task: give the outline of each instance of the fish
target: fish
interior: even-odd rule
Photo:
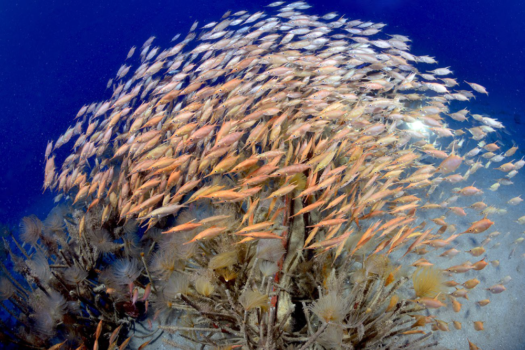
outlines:
[[[153,218],[159,219],[168,215],[173,215],[177,213],[181,208],[183,208],[187,207],[186,205],[172,204],[172,205],[161,207],[154,210],[145,216],[141,217],[137,219]]]
[[[485,306],[489,304],[490,302],[490,300],[488,299],[483,299],[485,300],[481,300],[476,303],[480,306]]]
[[[473,269],[473,266],[469,264],[464,264],[462,265],[458,265],[445,269],[445,271],[455,273],[465,273]]]
[[[266,199],[274,198],[287,195],[288,194],[294,190],[298,186],[296,185],[291,184],[283,187],[271,193]]]
[[[293,217],[307,213],[311,211],[320,207],[325,204],[325,201],[321,200],[314,203],[303,208],[293,215],[290,217]]]
[[[471,255],[476,257],[482,255],[486,251],[484,247],[475,247],[465,252],[467,252],[471,254]]]
[[[184,245],[187,244],[206,239],[210,239],[215,237],[219,235],[227,229],[227,227],[221,227],[213,226],[200,232],[192,239],[189,241],[184,243]]]
[[[453,311],[457,313],[460,312],[462,305],[451,295],[449,295],[449,298],[452,303]]]
[[[197,223],[189,222],[185,224],[178,225],[169,229],[169,230],[161,232],[164,234],[174,233],[179,232],[190,231],[199,227],[203,225],[201,223]]]
[[[481,321],[476,321],[472,324],[474,324],[474,329],[477,331],[483,331],[484,329],[484,323]]]
[[[469,346],[469,350],[480,350],[480,348],[469,340],[467,339]]]
[[[436,298],[420,298],[413,301],[429,309],[437,309],[441,307],[446,307],[446,304]]]
[[[518,197],[511,198],[507,203],[511,205],[516,205],[520,204],[523,200],[522,198],[521,200],[521,196],[516,196]]]
[[[464,298],[468,300],[468,290],[459,288],[450,294],[455,297],[460,297]]]
[[[242,229],[236,232],[236,234],[240,234],[252,231],[256,231],[268,228],[274,225],[275,223],[272,221],[266,221],[268,222],[263,222],[255,224],[245,227]]]
[[[488,288],[485,289],[487,290],[494,294],[498,294],[503,292],[507,289],[501,284],[496,284]]]
[[[279,239],[281,240],[285,238],[273,232],[267,231],[254,231],[247,233],[239,234],[237,235],[258,239]]]
[[[485,218],[475,222],[465,231],[462,233],[471,233],[478,234],[485,231],[491,227],[494,223],[494,222],[490,220],[485,217]]]
[[[484,269],[488,264],[485,260],[485,258],[471,265],[473,269],[478,271]]]
[[[472,89],[480,93],[487,94],[488,96],[488,93],[484,87],[478,84],[474,83],[470,83],[465,81],[468,85],[469,84]]]
[[[477,286],[480,282],[479,280],[474,278],[467,281],[462,284],[465,288],[470,289],[471,289]]]

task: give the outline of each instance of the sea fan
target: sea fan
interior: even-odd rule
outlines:
[[[46,295],[39,293],[34,297],[33,302],[35,310],[34,318],[36,323],[36,329],[40,332],[47,335],[52,335],[55,327],[57,323],[62,321],[63,316],[66,310],[66,302],[63,296],[59,293],[53,290],[52,290]]]
[[[49,311],[54,320],[59,321],[61,320],[63,316],[66,309],[66,301],[62,295],[58,292],[52,289],[48,294],[47,298],[44,298],[44,303],[41,305]]]
[[[193,238],[193,234],[187,232],[183,232],[178,234],[162,235],[159,242],[160,251],[168,252],[172,253],[175,258],[183,260],[187,260],[191,259],[194,254],[196,250],[196,244],[192,243],[188,244],[184,244]]]
[[[133,259],[122,259],[116,261],[112,266],[112,272],[116,282],[121,285],[126,285],[131,283],[135,281],[140,275],[142,271],[137,260]]]
[[[6,278],[1,276],[0,281],[0,300],[4,300],[8,299],[12,296],[13,296],[15,292],[15,288],[11,282]]]
[[[214,293],[215,287],[207,276],[201,276],[196,279],[195,284],[195,288],[198,293],[206,297],[208,297]]]
[[[173,308],[173,304],[172,299],[168,298],[163,292],[157,294],[153,300],[151,306],[153,307],[151,308],[155,310],[155,316],[162,314],[162,315],[167,317],[167,318],[177,313],[177,309]]]
[[[423,297],[433,298],[444,291],[443,282],[443,277],[442,272],[438,269],[429,265],[428,267],[420,267],[413,273],[412,278],[416,297],[424,298]]]
[[[112,268],[108,267],[100,272],[98,278],[100,283],[104,284],[105,289],[106,288],[111,288],[116,289],[121,287],[121,285],[117,284],[117,282],[113,274]]]
[[[258,258],[274,262],[278,262],[285,253],[286,251],[283,246],[281,240],[260,240],[257,245],[257,252],[256,254]]]
[[[61,233],[64,231],[65,227],[64,219],[64,215],[66,211],[65,207],[58,206],[53,208],[48,215],[44,221],[44,228],[46,232],[51,233]]]
[[[35,321],[35,327],[37,331],[43,334],[50,336],[53,334],[56,323],[48,310],[41,308],[35,312],[35,314],[31,316]]]
[[[185,209],[180,211],[176,219],[174,226],[190,222],[194,220],[200,220],[206,217],[214,215],[213,214],[210,207],[200,206],[196,209],[197,205],[193,204],[195,208]]]
[[[66,269],[64,273],[64,277],[66,281],[72,284],[77,284],[83,281],[88,276],[88,272],[76,266],[73,266],[73,267]]]
[[[81,315],[82,311],[81,306],[81,304],[79,305],[78,301],[68,301],[66,304],[66,308],[68,313],[70,314]]]
[[[210,259],[208,267],[213,270],[232,266],[238,262],[238,254],[237,250],[233,249],[233,250],[222,253],[216,255],[212,258]]]
[[[52,276],[48,261],[44,254],[39,252],[34,254],[31,260],[25,261],[30,269],[32,276],[39,279],[42,282],[47,283]]]
[[[174,300],[181,294],[187,294],[190,289],[190,281],[187,275],[180,273],[173,273],[167,283],[164,286],[163,293],[166,298],[170,300]]]
[[[133,219],[126,221],[126,222],[123,227],[123,232],[126,234],[135,234],[138,230],[138,225],[136,220],[134,219]]]
[[[393,269],[390,260],[387,256],[383,255],[377,255],[375,254],[368,257],[365,262],[365,267],[367,274],[371,273],[379,276],[382,278],[386,278],[390,273]]]
[[[116,249],[116,245],[113,241],[108,231],[104,229],[93,230],[90,236],[89,242],[100,252],[105,253],[109,253]]]
[[[228,268],[221,268],[223,269],[219,269],[216,271],[226,282],[231,281],[237,278],[238,273],[234,269]]]
[[[150,229],[142,236],[141,241],[148,240],[146,239],[150,239],[155,242],[160,242],[165,235],[162,234],[163,231],[164,230],[156,227],[154,227]]]
[[[155,252],[151,259],[150,266],[150,270],[153,275],[157,278],[161,280],[168,280],[175,270],[183,267],[183,264],[177,257],[176,251],[163,249],[157,252]]]
[[[132,257],[136,257],[138,258],[141,252],[140,238],[139,237],[136,233],[126,233],[123,238],[125,255],[128,256]]]
[[[317,315],[321,319],[328,323],[328,322],[339,323],[343,320],[347,313],[348,309],[347,300],[339,296],[335,293],[329,293],[329,294],[322,296],[315,302],[311,308],[311,311]]]
[[[351,279],[352,283],[356,284],[363,283],[367,280],[368,276],[367,271],[365,268],[360,268],[362,269],[357,269],[352,272],[351,275]]]
[[[248,290],[243,293],[239,299],[239,301],[242,305],[246,311],[248,311],[254,308],[262,308],[264,312],[268,308],[269,299],[268,295],[262,293],[256,290]]]
[[[317,341],[317,343],[327,349],[340,349],[343,342],[343,338],[344,334],[342,327],[335,325],[329,325],[326,329],[320,336]]]
[[[277,264],[271,261],[261,261],[260,265],[259,263],[259,268],[261,272],[264,277],[268,277],[273,275],[277,272],[279,268],[278,268]]]
[[[36,244],[36,243],[42,234],[43,224],[35,215],[33,215],[26,217],[22,218],[21,227],[21,234],[20,236],[23,241],[32,245]]]

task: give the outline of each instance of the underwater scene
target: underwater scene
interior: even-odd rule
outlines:
[[[5,108],[0,129],[2,168],[0,219],[0,349],[244,349],[369,349],[525,349],[525,261],[525,177],[521,171],[525,164],[525,60],[525,3],[502,4],[486,0],[464,2],[385,0],[183,2],[179,0],[150,2],[134,0],[102,3],[44,2],[11,2],[3,8],[0,35],[3,51],[1,99]]]

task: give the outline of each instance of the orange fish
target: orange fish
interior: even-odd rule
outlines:
[[[243,234],[239,234],[239,235],[253,238],[260,239],[284,239],[284,238],[272,232],[268,231],[254,231],[256,232],[251,232]]]
[[[205,230],[204,230],[198,234],[191,240],[185,243],[184,244],[184,245],[195,242],[195,241],[200,240],[209,239],[213,238],[217,236],[225,230],[228,228],[226,227],[219,227],[213,226],[209,228]]]
[[[203,225],[199,223],[194,223],[192,222],[196,220],[193,220],[189,222],[184,224],[178,225],[166,231],[162,232],[164,234],[179,232],[190,231]]]
[[[473,233],[477,234],[485,231],[491,227],[494,223],[494,222],[485,217],[485,218],[475,222],[465,231],[462,233]]]
[[[302,214],[307,213],[325,204],[325,201],[320,200],[306,207],[305,207],[295,214],[290,217],[294,217]]]
[[[236,234],[240,234],[245,233],[250,231],[254,231],[264,229],[273,226],[275,223],[272,221],[265,221],[267,222],[263,222],[251,225],[244,228],[236,232]]]
[[[446,304],[445,304],[439,300],[438,299],[439,294],[436,298],[420,298],[415,300],[411,300],[430,309],[437,309],[441,307],[446,307]]]

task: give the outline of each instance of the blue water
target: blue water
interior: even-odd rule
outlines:
[[[184,36],[195,19],[202,24],[216,20],[227,10],[256,12],[271,1],[186,1],[176,0],[140,1],[134,0],[96,1],[2,1],[0,16],[0,222],[15,223],[24,215],[34,213],[43,218],[52,205],[52,196],[49,192],[42,196],[43,168],[44,151],[48,140],[56,140],[72,123],[72,119],[83,104],[102,100],[110,94],[106,89],[107,81],[114,76],[132,45],[140,46],[151,34],[158,38],[154,44],[166,47],[173,36],[180,31]],[[440,64],[429,69],[450,66],[458,80],[474,81],[487,87],[491,97],[478,96],[476,106],[481,109],[473,112],[491,113],[506,124],[517,142],[521,141],[515,123],[525,123],[525,62],[523,58],[525,49],[525,2],[482,0],[478,1],[380,0],[334,0],[330,1],[309,1],[313,8],[306,13],[324,14],[335,10],[349,18],[388,23],[385,32],[403,34],[413,39],[411,53],[436,57]]]

